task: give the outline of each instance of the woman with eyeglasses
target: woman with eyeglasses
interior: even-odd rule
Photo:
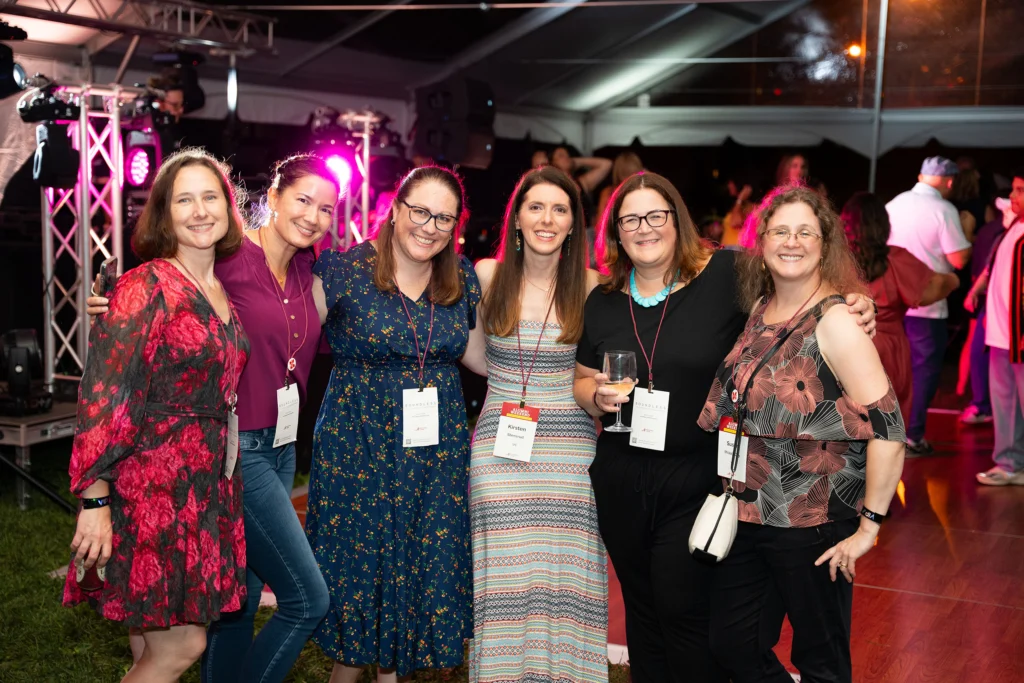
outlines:
[[[629,177],[615,192],[598,236],[603,284],[589,295],[585,308],[583,333],[578,345],[574,391],[577,403],[604,424],[590,471],[600,530],[622,588],[632,681],[639,683],[726,681],[710,654],[709,637],[711,567],[698,563],[687,551],[687,541],[697,513],[707,494],[720,485],[716,471],[717,437],[703,431],[697,423],[717,367],[742,330],[747,316],[736,297],[735,251],[717,250],[700,238],[681,196],[666,178],[645,171]],[[610,378],[603,364],[618,356],[617,352],[631,352],[636,359],[635,390],[628,376]],[[612,431],[617,411],[630,432]],[[863,297],[852,311],[867,312],[871,302]]]
[[[325,328],[335,363],[315,431],[307,520],[307,534],[331,595],[331,608],[312,638],[335,662],[331,683],[353,683],[369,663],[378,665],[378,681],[395,681],[423,668],[450,668],[464,661],[464,640],[472,636],[472,575],[467,491],[469,443],[466,411],[457,363],[470,346],[483,346],[483,334],[475,319],[481,291],[472,265],[456,251],[459,232],[467,213],[461,181],[450,171],[437,167],[418,167],[404,176],[374,238],[343,252],[322,252],[313,270],[322,279],[327,311]]]
[[[807,187],[783,187],[766,197],[760,209],[754,250],[740,257],[739,289],[745,305],[754,308],[745,329],[716,374],[698,424],[712,437],[742,415],[746,455],[732,484],[738,501],[739,527],[730,553],[712,573],[711,649],[734,683],[788,682],[793,680],[773,652],[785,615],[793,627],[792,661],[805,681],[851,682],[850,634],[853,587],[857,561],[875,545],[903,468],[905,430],[898,401],[874,346],[843,309],[841,292],[863,288],[839,218],[821,196]],[[728,475],[732,463],[720,464],[719,474]]]

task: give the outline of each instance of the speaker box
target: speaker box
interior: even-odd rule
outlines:
[[[417,123],[414,147],[416,153],[439,161],[451,163],[470,168],[487,169],[491,164],[495,139],[491,129],[474,127],[464,121],[447,121],[431,120],[425,121],[421,119]]]
[[[422,88],[416,89],[416,114],[419,119],[458,121],[465,121],[474,127],[489,128],[493,126],[495,116],[494,97],[493,92],[489,85],[481,81],[456,78]]]

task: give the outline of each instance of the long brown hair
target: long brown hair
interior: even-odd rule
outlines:
[[[463,294],[463,280],[461,275],[458,240],[469,212],[465,207],[465,195],[463,185],[459,177],[447,169],[437,166],[421,166],[413,169],[402,178],[397,187],[390,209],[382,214],[377,224],[374,237],[377,247],[374,275],[374,283],[381,292],[393,292],[397,290],[394,282],[396,265],[393,245],[394,229],[393,215],[396,210],[405,211],[404,203],[415,188],[426,182],[437,182],[445,186],[457,199],[456,224],[450,234],[449,244],[432,258],[432,272],[428,288],[430,299],[438,305],[449,306],[459,301]]]
[[[809,206],[818,220],[822,233],[822,259],[820,269],[821,280],[843,296],[850,293],[866,293],[866,288],[858,273],[858,269],[839,218],[827,200],[812,189],[800,186],[777,187],[765,197],[759,209],[756,231],[757,236],[753,247],[740,256],[738,266],[738,282],[741,301],[749,311],[759,299],[766,299],[775,293],[774,281],[769,271],[764,267],[763,244],[768,224],[777,210],[783,206],[794,203],[803,203]]]
[[[885,204],[874,194],[867,192],[857,192],[847,201],[842,210],[841,217],[848,241],[863,275],[869,283],[883,276],[888,268],[889,247],[887,243],[890,235],[891,227]]]
[[[484,329],[489,334],[506,337],[514,333],[519,322],[521,307],[521,295],[524,278],[524,252],[516,249],[517,215],[530,189],[543,184],[552,185],[564,191],[569,198],[572,215],[572,231],[563,243],[555,280],[554,304],[562,330],[557,341],[568,344],[577,343],[582,333],[583,323],[583,311],[587,293],[586,279],[587,251],[585,240],[586,228],[579,187],[568,175],[553,166],[544,166],[528,172],[521,177],[507,205],[496,256],[498,262],[491,285],[484,299],[485,318]]]
[[[234,185],[230,179],[230,167],[201,148],[187,148],[174,153],[160,166],[147,201],[133,231],[131,245],[135,254],[144,262],[159,258],[170,258],[176,254],[178,247],[170,209],[174,183],[179,172],[187,166],[202,166],[210,170],[217,178],[226,201],[228,213],[228,232],[215,244],[215,256],[219,257],[231,255],[239,249],[243,239],[244,221],[239,207],[245,200],[245,192]]]
[[[601,275],[600,281],[605,292],[623,290],[633,265],[619,241],[617,225],[622,204],[628,194],[641,189],[651,189],[659,193],[674,211],[672,217],[677,233],[674,256],[675,266],[665,273],[665,285],[670,283],[678,270],[680,282],[688,281],[698,274],[703,263],[714,251],[710,243],[700,238],[698,231],[678,190],[665,177],[646,171],[642,171],[631,176],[616,188],[597,229],[596,244]]]

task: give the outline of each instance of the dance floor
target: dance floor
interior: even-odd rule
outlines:
[[[974,474],[991,466],[992,426],[960,426],[955,411],[932,410],[929,416],[927,437],[936,448],[935,456],[907,460],[900,486],[876,548],[858,563],[852,630],[853,679],[859,683],[1015,683],[1024,682],[1024,487],[987,487],[976,484]],[[610,566],[609,643],[626,647],[624,616],[618,583]],[[786,628],[777,650],[787,663],[792,633]],[[299,491],[294,501],[301,519],[305,518],[306,496]],[[622,654],[623,647],[611,647],[612,654]]]

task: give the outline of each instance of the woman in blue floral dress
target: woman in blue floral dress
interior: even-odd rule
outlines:
[[[484,344],[481,331],[473,331],[480,288],[471,264],[454,250],[464,205],[461,183],[455,175],[438,167],[415,168],[403,180],[375,239],[344,252],[324,251],[313,269],[322,281],[328,314],[325,327],[335,363],[316,427],[306,531],[333,600],[328,614],[313,639],[335,662],[331,683],[354,682],[368,663],[379,665],[379,682],[404,677],[421,668],[448,668],[462,664],[464,639],[472,636],[472,573],[467,495],[469,433],[457,363],[471,345]],[[421,396],[429,402],[436,390],[436,422],[422,416]],[[419,436],[436,428],[434,438]]]

